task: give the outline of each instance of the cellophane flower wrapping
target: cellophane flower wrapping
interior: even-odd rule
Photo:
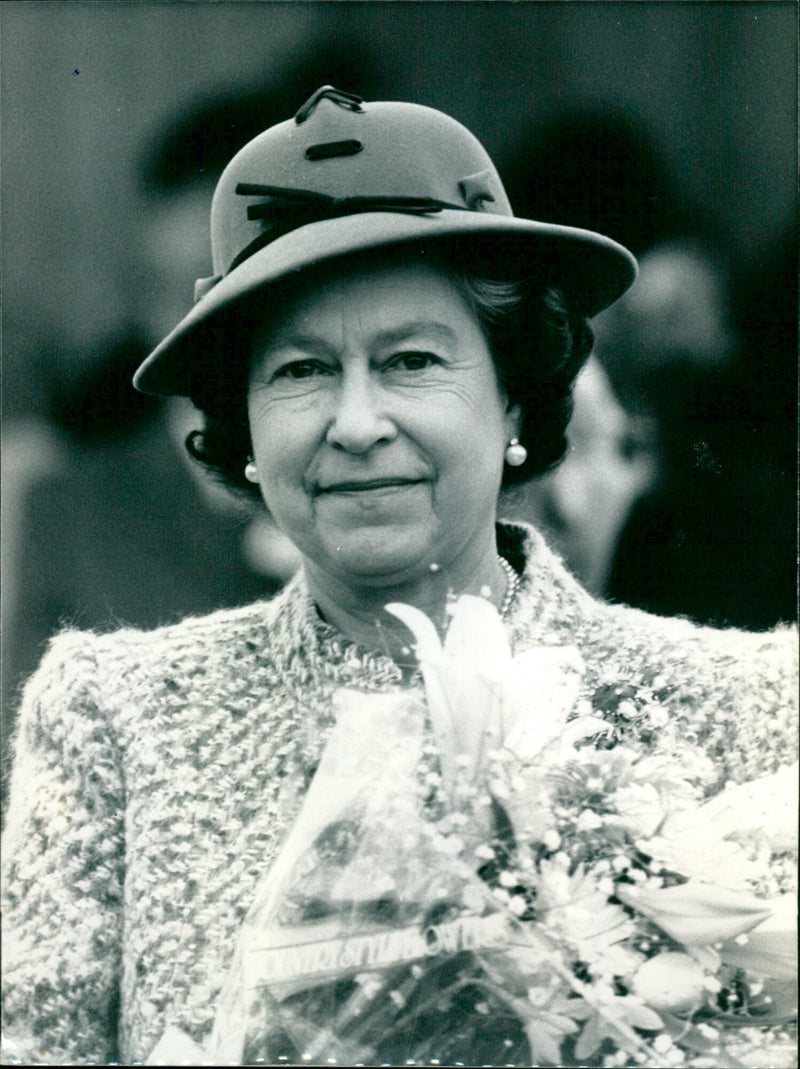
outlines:
[[[550,1066],[757,1067],[797,1065],[795,899],[797,766],[704,799],[704,785],[715,778],[707,757],[664,727],[664,744],[650,754],[625,743],[580,697],[583,665],[575,648],[530,650],[514,658],[498,615],[485,599],[463,597],[452,606],[452,624],[443,645],[428,618],[406,605],[388,607],[413,631],[425,688],[382,695],[340,692],[336,724],[295,824],[248,914],[204,1060],[218,1064],[462,1064]]]
[[[221,1001],[210,1053],[216,1062],[323,1063],[332,1058],[341,1064],[403,1063],[410,1057],[426,1059],[475,1049],[479,1033],[498,1023],[485,1007],[486,993],[470,981],[483,975],[479,957],[509,943],[509,917],[466,858],[465,824],[432,803],[440,777],[426,753],[422,694],[374,695],[340,692],[337,721],[296,822],[247,916],[232,973]]]

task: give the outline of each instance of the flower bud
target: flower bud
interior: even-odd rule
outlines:
[[[703,969],[687,954],[675,952],[664,952],[644,962],[638,969],[633,978],[633,991],[653,1008],[677,1013],[689,1010],[701,1004],[705,995],[705,977]]]

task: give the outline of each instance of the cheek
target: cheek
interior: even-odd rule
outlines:
[[[493,382],[486,385],[485,390],[476,398],[462,433],[469,450],[474,454],[475,461],[485,469],[502,469],[504,451],[510,438],[514,436],[516,423],[509,413],[505,400],[500,396]]]
[[[312,455],[317,439],[315,423],[307,406],[302,407],[259,403],[257,399],[251,401],[249,407],[250,432],[254,455],[264,484],[272,485],[296,481],[298,470],[303,470]]]
[[[441,465],[440,474],[451,476],[445,481],[451,494],[460,495],[462,501],[477,501],[497,494],[502,477],[504,449],[507,444],[503,416],[486,407],[471,410],[455,421],[450,411],[440,423],[439,454]]]

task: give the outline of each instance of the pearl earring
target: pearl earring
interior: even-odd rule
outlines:
[[[504,458],[506,463],[512,467],[518,467],[525,463],[528,454],[526,448],[520,444],[518,438],[512,438],[509,443],[505,451]]]
[[[252,457],[249,457],[246,465],[244,471],[245,478],[249,481],[254,483],[258,483],[258,472],[257,467]]]

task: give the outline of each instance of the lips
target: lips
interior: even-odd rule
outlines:
[[[318,489],[318,494],[343,493],[353,493],[415,485],[424,481],[423,479],[388,476],[390,477],[375,478],[367,480],[342,480],[322,486]]]

